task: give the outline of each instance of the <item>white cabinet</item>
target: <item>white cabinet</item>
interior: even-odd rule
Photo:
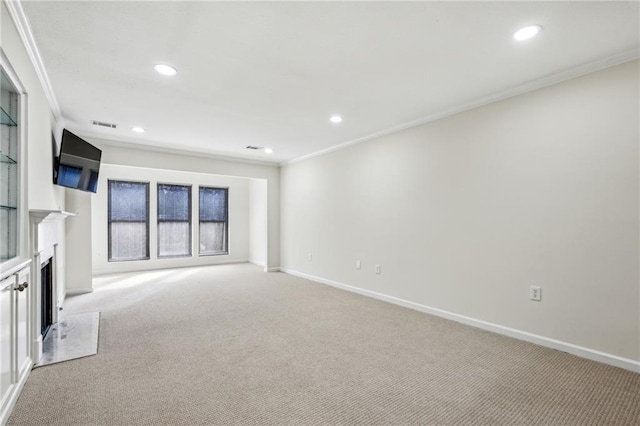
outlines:
[[[35,309],[37,287],[31,283],[30,268],[33,251],[28,239],[29,220],[27,200],[27,141],[28,95],[4,51],[0,48],[0,426],[5,424],[31,369],[33,340],[35,335],[34,324],[37,320]]]
[[[0,263],[15,258],[19,255],[18,250],[18,219],[20,211],[19,182],[19,171],[21,160],[19,149],[20,122],[19,117],[19,95],[10,78],[5,74],[4,70],[0,68],[0,238]]]
[[[16,274],[17,287],[14,291],[16,312],[15,314],[16,328],[16,348],[15,352],[16,356],[16,365],[15,372],[17,376],[16,381],[25,374],[27,369],[31,368],[30,347],[31,340],[29,335],[31,314],[30,310],[31,304],[31,299],[33,292],[30,280],[29,268],[24,268]]]
[[[23,384],[33,364],[30,351],[31,337],[31,298],[34,291],[30,281],[30,261],[25,261],[11,271],[6,271],[3,275],[7,277],[0,281],[0,424],[4,424]]]
[[[0,282],[0,403],[5,403],[13,384],[12,351],[12,331],[13,323],[12,318],[13,290],[16,277],[12,276]]]

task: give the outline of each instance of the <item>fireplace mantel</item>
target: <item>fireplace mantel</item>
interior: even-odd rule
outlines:
[[[36,363],[42,358],[42,327],[43,319],[41,315],[43,305],[51,312],[45,323],[55,323],[58,319],[58,310],[61,306],[64,296],[64,283],[59,281],[60,275],[58,271],[58,250],[59,244],[64,243],[64,229],[62,225],[64,220],[77,214],[61,210],[31,209],[29,213],[32,243],[32,275],[34,283],[34,296],[32,300],[32,334],[34,338],[32,342],[32,358]],[[47,288],[43,290],[43,270],[47,271],[45,282]]]
[[[37,225],[43,222],[48,223],[61,221],[71,216],[76,216],[78,213],[73,213],[60,210],[43,210],[36,209],[32,210],[29,210],[29,214],[35,224]]]

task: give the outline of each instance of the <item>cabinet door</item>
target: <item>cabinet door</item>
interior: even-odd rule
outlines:
[[[30,367],[29,360],[29,313],[30,299],[32,292],[32,288],[29,282],[29,276],[28,267],[17,274],[18,280],[18,291],[14,291],[16,299],[16,324],[17,328],[16,333],[17,374],[16,380],[23,375],[25,369]]]
[[[19,186],[19,169],[20,165],[19,146],[20,131],[19,124],[19,92],[12,84],[12,80],[7,76],[4,70],[0,67],[0,79],[2,83],[0,87],[0,223],[0,263],[15,258],[18,254],[18,220],[20,207]]]
[[[0,402],[4,401],[12,387],[13,380],[12,367],[12,327],[13,323],[12,318],[12,299],[14,290],[15,276],[12,276],[0,282]]]

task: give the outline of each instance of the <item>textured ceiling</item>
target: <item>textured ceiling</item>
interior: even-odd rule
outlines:
[[[280,162],[367,137],[467,105],[539,79],[612,56],[639,52],[639,2],[408,2],[115,2],[25,1],[23,6],[68,128],[81,135],[131,143]],[[545,27],[537,38],[517,43],[511,36],[519,27],[535,23]],[[178,68],[178,75],[170,78],[159,75],[152,69],[155,63],[166,63]],[[117,130],[91,126],[90,119],[118,123]],[[273,154],[246,151],[247,144],[273,148]],[[344,116],[341,125],[328,122],[332,113]],[[133,125],[147,129],[141,136],[130,131]]]

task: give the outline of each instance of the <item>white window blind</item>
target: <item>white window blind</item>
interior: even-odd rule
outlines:
[[[200,255],[228,254],[228,188],[199,187],[199,249]]]
[[[110,180],[108,186],[108,203],[109,251],[108,255],[109,261],[143,260],[149,258],[149,183],[145,183]]]
[[[158,257],[182,257],[191,255],[191,186],[166,184],[158,184]]]

